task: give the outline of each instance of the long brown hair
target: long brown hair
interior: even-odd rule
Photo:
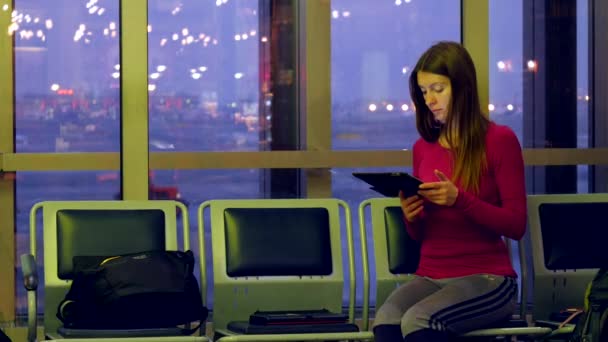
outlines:
[[[489,123],[487,116],[481,111],[474,64],[468,52],[459,43],[443,41],[431,46],[419,59],[409,78],[410,94],[415,106],[417,130],[423,139],[430,142],[437,142],[440,136],[444,136],[452,152],[454,159],[453,181],[457,180],[464,189],[479,191],[480,178],[487,165],[485,150],[485,138]],[[417,80],[417,75],[419,71],[442,75],[450,79],[452,96],[446,123],[441,125],[436,122],[432,113],[427,106]]]

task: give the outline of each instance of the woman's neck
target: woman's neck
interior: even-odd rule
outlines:
[[[440,133],[438,139],[438,143],[443,147],[447,149],[451,149],[458,146],[458,138],[459,134],[456,132],[458,131],[454,124],[450,125],[446,123],[440,123]],[[448,130],[452,131],[449,134],[450,140],[448,140]]]

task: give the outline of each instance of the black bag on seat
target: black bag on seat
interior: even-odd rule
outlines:
[[[105,257],[74,256],[74,278],[70,289],[65,298],[58,307],[57,317],[64,323],[64,327],[70,329],[143,329],[170,328],[196,321],[202,323],[207,317],[208,311],[203,305],[197,280],[194,275],[194,257],[191,251],[153,251],[119,256]],[[198,328],[186,329],[190,333]]]

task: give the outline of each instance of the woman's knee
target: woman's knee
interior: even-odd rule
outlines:
[[[400,308],[396,305],[390,302],[386,302],[376,311],[373,326],[386,325],[398,325],[400,324],[403,313]]]
[[[431,324],[430,319],[431,313],[422,306],[419,305],[415,305],[405,312],[401,319],[401,329],[404,336],[416,331],[430,328],[436,330],[443,331],[445,327],[434,324],[436,325]]]

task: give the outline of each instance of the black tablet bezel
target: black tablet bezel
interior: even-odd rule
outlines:
[[[364,181],[370,185],[371,185],[371,189],[387,197],[398,197],[399,191],[403,191],[405,197],[409,197],[417,194],[420,185],[423,181],[405,172],[353,172],[352,175],[357,178]]]

